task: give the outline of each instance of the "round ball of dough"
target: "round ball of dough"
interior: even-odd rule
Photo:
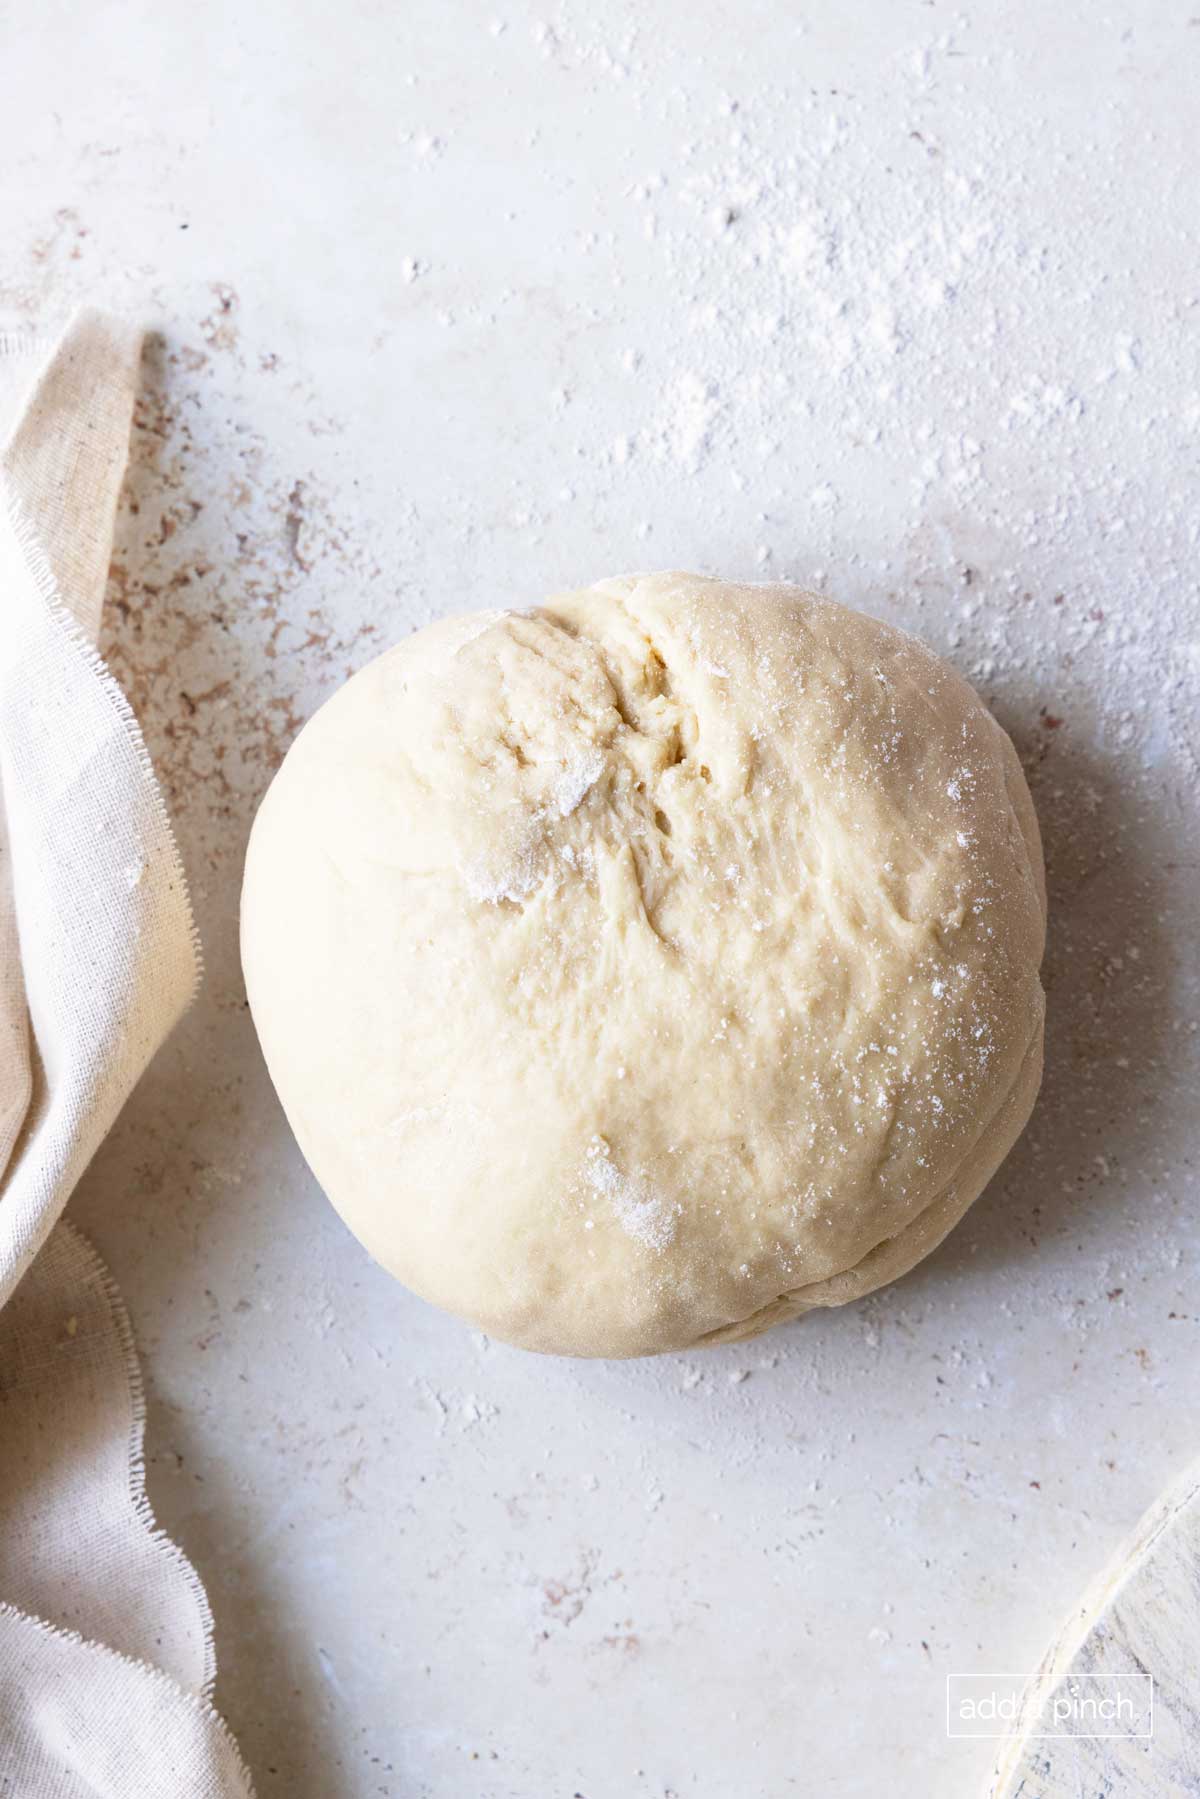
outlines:
[[[417,1293],[500,1338],[538,1351],[628,1357],[746,1337],[809,1309],[854,1299],[907,1270],[940,1241],[992,1175],[1029,1116],[1041,1075],[1045,890],[1037,822],[1013,745],[969,686],[926,648],[900,631],[804,591],[667,574],[611,580],[530,609],[447,619],[411,637],[356,674],[301,731],[261,806],[249,847],[242,906],[243,958],[251,1006],[271,1074],[308,1163],[345,1220],[375,1258]]]

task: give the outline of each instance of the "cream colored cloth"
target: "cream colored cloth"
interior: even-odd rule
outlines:
[[[244,1799],[251,1786],[231,1738],[209,1702],[215,1671],[209,1606],[183,1553],[156,1527],[143,1489],[141,1380],[128,1323],[112,1282],[92,1247],[59,1217],[70,1193],[152,1055],[187,1005],[198,980],[198,958],[182,866],[138,726],[95,649],[137,376],[140,335],[95,313],[81,314],[56,346],[23,337],[0,339],[0,1074],[0,1794],[18,1799]]]

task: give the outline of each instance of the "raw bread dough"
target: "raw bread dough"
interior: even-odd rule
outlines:
[[[1027,1120],[1041,1075],[1045,890],[1037,822],[1013,745],[969,686],[926,648],[902,632],[803,591],[667,574],[606,581],[529,610],[452,618],[418,633],[359,672],[303,729],[264,800],[250,841],[242,906],[243,959],[253,1014],[274,1081],[305,1156],[333,1202],[374,1257],[418,1293],[500,1338],[538,1351],[627,1357],[748,1336],[814,1307],[850,1301],[907,1270],[940,1241],[989,1179]]]

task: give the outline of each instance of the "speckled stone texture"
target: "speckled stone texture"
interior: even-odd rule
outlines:
[[[219,1698],[266,1799],[667,1799],[872,1799],[882,1790],[961,1799],[984,1779],[989,1745],[944,1738],[945,1673],[1032,1667],[1070,1603],[1196,1444],[1197,865],[1196,431],[1200,416],[1193,86],[1200,34],[1183,7],[1127,5],[755,4],[737,29],[714,3],[480,8],[459,0],[308,10],[137,0],[117,11],[15,3],[5,15],[0,309],[8,323],[62,316],[82,298],[145,318],[151,339],[113,572],[105,650],[140,713],[177,821],[207,950],[204,995],[147,1076],[72,1205],[123,1286],[145,1353],[153,1503],[204,1575],[218,1621]],[[932,1260],[889,1291],[750,1345],[626,1366],[542,1361],[491,1345],[409,1297],[368,1263],[303,1170],[259,1061],[238,972],[235,906],[250,815],[297,726],[338,682],[389,642],[444,611],[527,602],[618,569],[672,566],[813,585],[917,631],[976,683],[1019,746],[1041,817],[1051,893],[1046,1086],[1029,1131],[994,1185]]]

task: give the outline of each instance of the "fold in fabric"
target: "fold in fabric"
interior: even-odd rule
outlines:
[[[59,1217],[71,1192],[151,1057],[194,995],[200,964],[182,866],[139,727],[95,649],[138,372],[140,335],[94,312],[83,313],[53,346],[32,338],[0,338],[0,1064],[0,1791],[27,1799],[247,1799],[251,1782],[210,1700],[215,1671],[208,1601],[186,1557],[155,1525],[143,1488],[141,1384],[131,1332],[116,1289],[94,1250]]]

